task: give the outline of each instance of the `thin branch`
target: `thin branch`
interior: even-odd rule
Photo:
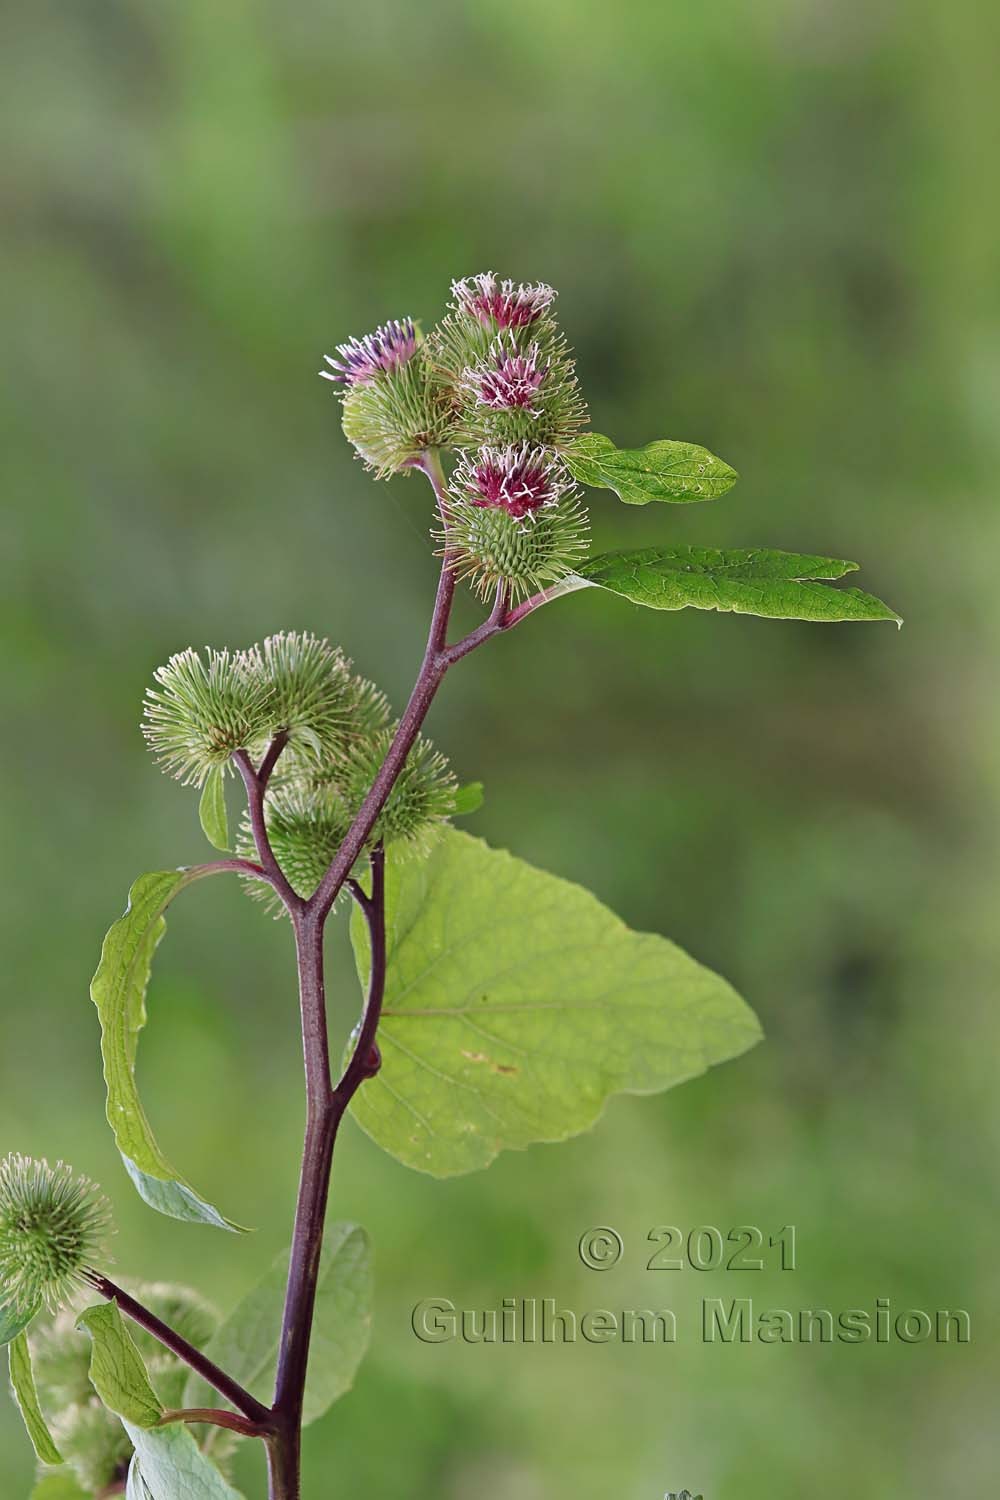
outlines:
[[[273,1410],[277,1428],[276,1447],[270,1461],[297,1473],[302,1409],[334,1144],[343,1110],[332,1094],[326,1021],[323,968],[323,920],[308,910],[295,919],[303,1045],[306,1074],[307,1114],[305,1135],[279,1347]]]
[[[457,581],[455,571],[456,553],[448,546],[449,526],[449,515],[445,477],[437,450],[426,450],[419,466],[427,477],[433,489],[445,537],[445,547],[427,646],[427,655],[441,653],[446,647],[448,625]]]
[[[550,588],[537,593],[518,605],[507,614],[503,626],[504,630],[511,629],[544,605],[574,591],[590,586],[587,580],[571,575]]]
[[[279,757],[289,742],[289,731],[281,730],[274,738],[268,748],[257,771],[257,777],[260,783],[262,790],[266,788]]]
[[[369,897],[357,879],[350,877],[344,882],[361,911],[367,914],[370,910],[371,902]]]
[[[490,615],[480,625],[452,646],[446,647],[442,653],[448,667],[452,666],[470,652],[507,628],[508,617],[508,588],[502,581],[498,586],[493,606]]]
[[[328,1106],[331,1090],[331,1076],[325,993],[323,938],[323,923],[305,909],[293,917],[295,933],[304,1060],[308,1108],[311,1114],[320,1113]]]
[[[259,860],[265,874],[290,912],[298,912],[303,906],[302,900],[289,883],[272,850],[267,830],[264,808],[264,797],[266,782],[254,767],[246,751],[242,749],[235,751],[232,758],[244,782],[252,830]],[[283,744],[272,754],[282,737],[279,735],[272,744],[262,764],[262,773],[266,767],[268,778]]]
[[[191,867],[185,867],[191,872],[197,872],[198,877],[231,872],[241,874],[266,881],[270,879],[261,866],[251,861],[239,858],[232,858],[223,860],[213,861]]]
[[[92,1271],[87,1274],[87,1280],[101,1296],[117,1304],[121,1312],[150,1334],[185,1363],[262,1430],[269,1431],[273,1426],[270,1411],[242,1386],[150,1310],[103,1275]]]
[[[227,1429],[248,1437],[264,1437],[269,1430],[261,1425],[235,1413],[215,1408],[185,1408],[185,1409],[165,1411],[158,1425],[163,1426],[178,1422],[190,1424],[207,1424]]]
[[[371,853],[372,888],[370,897],[361,892],[370,941],[371,959],[368,993],[354,1051],[334,1092],[334,1098],[342,1099],[345,1108],[362,1082],[379,1069],[376,1036],[380,1019],[386,979],[385,854],[380,843]]]

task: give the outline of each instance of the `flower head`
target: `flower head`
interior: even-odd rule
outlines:
[[[536,418],[542,413],[533,404],[548,373],[548,365],[542,362],[539,345],[535,342],[523,352],[519,352],[513,340],[507,341],[501,336],[492,344],[487,360],[473,368],[467,368],[463,373],[461,385],[481,405],[496,411],[521,410]]]
[[[71,1299],[111,1229],[110,1205],[94,1184],[61,1162],[52,1169],[47,1162],[10,1154],[0,1165],[0,1298],[24,1313],[43,1304],[53,1312]]]
[[[457,310],[475,318],[485,327],[503,330],[525,328],[536,322],[552,303],[556,295],[554,289],[544,283],[530,284],[516,284],[511,280],[499,280],[494,273],[489,272],[452,282],[452,290]]]
[[[522,520],[543,507],[555,505],[564,494],[573,488],[572,482],[560,461],[548,450],[524,443],[503,447],[484,446],[473,456],[465,455],[455,471],[454,486],[476,508],[503,508],[514,520]]]
[[[319,371],[323,378],[351,386],[371,383],[380,375],[392,374],[411,359],[417,348],[416,330],[412,319],[407,317],[401,320],[391,320],[360,339],[354,338],[336,347],[341,360],[325,355],[324,360],[332,369]]]
[[[484,600],[491,598],[501,584],[513,601],[555,586],[571,575],[588,552],[589,532],[587,513],[577,498],[570,497],[529,512],[523,519],[515,519],[505,507],[484,508],[461,497],[450,505],[447,537],[441,537],[457,576],[468,580]]]

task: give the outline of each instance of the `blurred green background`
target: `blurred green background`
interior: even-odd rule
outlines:
[[[336,1163],[333,1214],[365,1222],[378,1245],[374,1346],[353,1393],[306,1439],[306,1495],[652,1500],[686,1486],[712,1500],[993,1493],[996,1281],[998,721],[995,709],[999,210],[989,183],[1000,16],[972,0],[765,0],[695,6],[594,0],[141,3],[35,0],[5,18],[1,110],[5,127],[3,651],[4,1017],[0,1148],[67,1157],[114,1193],[118,1273],[191,1280],[228,1308],[286,1241],[302,1111],[289,932],[220,880],[177,905],[155,978],[141,1076],[164,1147],[224,1210],[261,1228],[242,1242],[156,1218],[131,1193],[103,1122],[96,1019],[86,991],[102,937],[136,873],[202,857],[194,797],[156,773],[136,727],[151,669],[185,644],[242,645],[282,626],[328,633],[402,705],[422,648],[433,582],[427,489],[414,479],[376,486],[350,457],[318,356],[390,315],[439,316],[451,277],[485,269],[554,283],[598,429],[627,444],[669,435],[704,442],[741,470],[740,487],[718,505],[635,510],[592,496],[599,546],[672,541],[773,545],[862,559],[866,584],[907,616],[907,626],[801,626],[703,614],[657,615],[596,594],[572,597],[454,672],[429,727],[462,776],[488,784],[475,831],[593,889],[635,926],[664,932],[734,980],[762,1016],[769,1040],[747,1057],[660,1099],[615,1101],[592,1136],[500,1159],[487,1173],[442,1184],[407,1173],[351,1127]],[[409,1330],[410,1308],[431,1295],[475,1309],[534,1294],[574,1307],[673,1306],[686,1333],[675,1347],[424,1347]],[[695,1333],[699,1298],[742,1295],[786,1306],[967,1307],[974,1327],[970,1346],[705,1347]],[[765,1276],[645,1272],[653,1225],[798,1225],[799,1270]],[[0,1401],[3,1496],[26,1495],[33,1464],[11,1407]],[[624,1262],[602,1277],[578,1263],[579,1233],[607,1222],[626,1238]],[[335,1024],[348,1028],[358,1000],[340,929],[330,938]],[[255,1500],[264,1477],[249,1453],[240,1478]]]

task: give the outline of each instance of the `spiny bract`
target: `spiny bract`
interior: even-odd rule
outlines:
[[[189,648],[173,656],[153,673],[159,687],[148,689],[144,706],[143,735],[164,770],[185,783],[201,785],[212,768],[226,765],[235,751],[251,745],[265,733],[268,722],[268,688],[247,653],[207,648],[205,660],[196,650]]]
[[[267,739],[284,730],[295,748],[315,756],[318,761],[341,753],[357,734],[365,732],[377,707],[378,696],[369,683],[351,673],[351,665],[340,649],[308,633],[283,632],[265,639],[262,645],[244,654],[269,689]]]

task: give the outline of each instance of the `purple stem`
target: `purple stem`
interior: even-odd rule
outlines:
[[[167,1425],[177,1422],[212,1425],[233,1431],[243,1436],[256,1437],[265,1436],[265,1430],[258,1424],[237,1414],[223,1409],[209,1408],[186,1408],[165,1411],[160,1421],[160,1425]]]
[[[555,595],[542,593],[510,611],[506,587],[499,586],[490,616],[463,638],[449,647],[447,637],[456,584],[455,555],[447,541],[421,669],[384,761],[338,851],[312,896],[304,901],[293,889],[271,849],[265,818],[265,795],[269,779],[289,737],[286,731],[275,737],[257,769],[244,749],[232,756],[244,783],[259,865],[240,859],[221,860],[203,868],[204,874],[233,870],[267,880],[285,903],[295,931],[306,1090],[306,1129],[280,1342],[273,1408],[269,1410],[128,1295],[100,1277],[93,1284],[188,1363],[244,1414],[250,1428],[267,1441],[270,1500],[298,1500],[303,1399],[334,1148],[341,1121],[356,1091],[381,1065],[376,1039],[386,979],[385,855],[380,844],[370,854],[372,889],[368,896],[352,874],[449,668],[491,638],[512,627]],[[327,917],[343,884],[348,883],[365,916],[370,935],[371,965],[368,993],[354,1048],[336,1087],[332,1086],[324,984],[323,933]],[[445,478],[436,450],[427,450],[412,466],[421,468],[432,484],[447,540],[448,508]],[[218,1413],[179,1414],[183,1420],[219,1420]]]
[[[251,877],[267,880],[268,878],[261,865],[239,858],[233,858],[209,862],[196,867],[201,874],[208,875],[230,872],[241,873]]]
[[[266,825],[264,802],[267,785],[277,760],[288,741],[288,732],[282,731],[272,741],[259,768],[255,769],[246,750],[242,748],[233,754],[232,759],[240,774],[245,787],[252,830],[259,860],[264,873],[290,912],[294,917],[305,905],[287,879],[272,850]]]
[[[302,1414],[308,1359],[334,1147],[340,1124],[357,1087],[377,1069],[375,1038],[381,1011],[386,972],[383,852],[379,846],[371,852],[372,890],[369,897],[357,888],[371,937],[371,974],[363,1017],[349,1062],[336,1088],[332,1089],[326,1028],[323,969],[323,918],[308,910],[295,921],[307,1090],[307,1124],[279,1352],[273,1411],[274,1433],[268,1444],[270,1500],[298,1500]]]

